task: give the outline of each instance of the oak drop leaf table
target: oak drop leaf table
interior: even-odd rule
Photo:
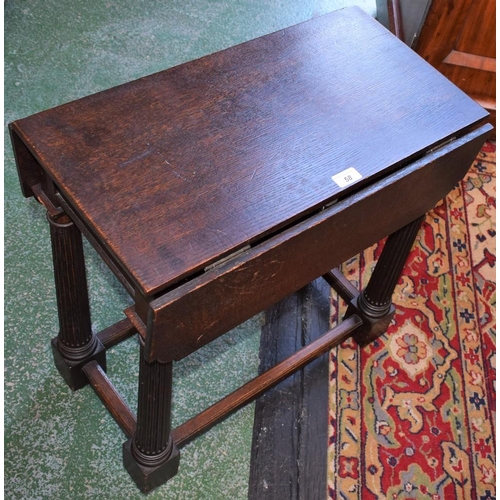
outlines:
[[[23,195],[36,198],[46,209],[50,225],[60,330],[51,345],[58,370],[73,390],[90,383],[129,439],[123,445],[124,465],[142,491],[147,492],[168,480],[178,471],[180,448],[202,432],[351,335],[362,346],[384,333],[395,311],[390,299],[424,215],[461,180],[489,133],[485,111],[360,9],[347,8],[9,124]],[[344,321],[317,340],[174,430],[170,424],[172,364],[322,275],[350,304]],[[82,241],[83,233],[134,299],[123,320],[97,334],[92,334]],[[106,376],[106,348],[138,332],[141,346],[137,415],[127,407]],[[359,293],[334,267],[388,235],[387,242],[367,287]]]

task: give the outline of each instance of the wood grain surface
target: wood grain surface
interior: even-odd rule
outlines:
[[[496,66],[495,62],[496,54],[496,0],[477,0],[473,2],[466,0],[457,0],[453,2],[432,2],[416,47],[417,52],[451,81],[484,107],[491,113],[490,122],[495,126],[496,116]]]
[[[339,196],[405,164],[451,135],[456,135],[487,116],[483,110],[358,7],[344,9],[170,69],[14,122],[11,126],[18,148],[19,167],[25,194],[30,194],[29,183],[39,179],[32,159],[19,145],[19,138],[102,245],[142,294],[151,296],[204,269],[208,265],[237,250],[290,225]],[[353,166],[363,178],[345,188],[338,187],[330,177]]]
[[[480,128],[428,155],[386,178],[379,181],[255,247],[226,263],[197,277],[152,301],[145,352],[149,360],[159,359],[165,362],[182,358],[261,311],[299,289],[359,252],[424,214],[449,192],[465,174],[491,130],[490,124]]]

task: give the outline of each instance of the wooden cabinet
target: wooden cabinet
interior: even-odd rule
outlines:
[[[444,1],[433,0],[421,30],[415,49],[419,54],[465,92],[473,98],[491,113],[491,121],[495,125],[496,105],[495,81],[496,77],[495,20],[496,7],[495,0],[450,0]]]
[[[437,69],[482,106],[491,114],[490,121],[495,126],[496,112],[496,7],[495,0],[377,0],[377,19]]]

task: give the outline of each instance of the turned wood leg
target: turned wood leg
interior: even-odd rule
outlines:
[[[52,246],[54,273],[59,323],[59,333],[52,341],[52,348],[56,366],[67,383],[74,390],[81,388],[89,382],[82,370],[85,363],[95,359],[105,369],[106,365],[104,348],[97,338],[92,332],[82,240],[81,233],[65,213],[54,218],[48,214]]]
[[[123,452],[124,465],[142,492],[146,493],[159,486],[175,475],[178,469],[180,454],[172,439],[170,422],[172,387],[172,363],[161,363],[157,361],[150,363],[146,362],[144,356],[144,348],[141,340],[137,421],[136,433],[131,439],[124,443]]]
[[[346,316],[357,314],[363,319],[364,324],[353,336],[358,344],[362,346],[366,345],[384,333],[387,329],[395,313],[395,308],[392,302],[392,295],[400,277],[421,225],[426,216],[422,216],[390,235],[387,240],[367,286],[360,294],[351,301]]]

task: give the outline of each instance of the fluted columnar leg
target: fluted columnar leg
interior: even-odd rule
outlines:
[[[173,444],[170,434],[171,394],[172,376],[172,363],[147,363],[143,356],[143,346],[141,346],[137,420],[137,428],[132,445],[133,453],[137,460],[145,465],[157,464],[171,453]]]
[[[87,383],[87,379],[81,369],[83,365],[91,360],[97,360],[105,370],[105,353],[103,347],[91,330],[91,323],[82,239],[80,231],[67,216],[63,214],[56,219],[49,216],[53,258],[55,284],[59,322],[59,332],[52,342],[53,353],[56,365],[63,377],[74,391]]]
[[[137,421],[136,432],[132,439],[124,443],[124,464],[141,491],[148,492],[167,481],[177,473],[180,455],[172,439],[170,421],[172,389],[172,363],[161,363],[157,361],[149,363],[144,360],[144,349],[141,341]]]
[[[364,290],[351,302],[347,315],[357,314],[363,318],[364,326],[353,336],[360,345],[366,345],[386,331],[395,312],[391,299],[395,288],[400,277],[421,225],[426,216],[422,216],[392,234],[388,238],[368,284]]]

